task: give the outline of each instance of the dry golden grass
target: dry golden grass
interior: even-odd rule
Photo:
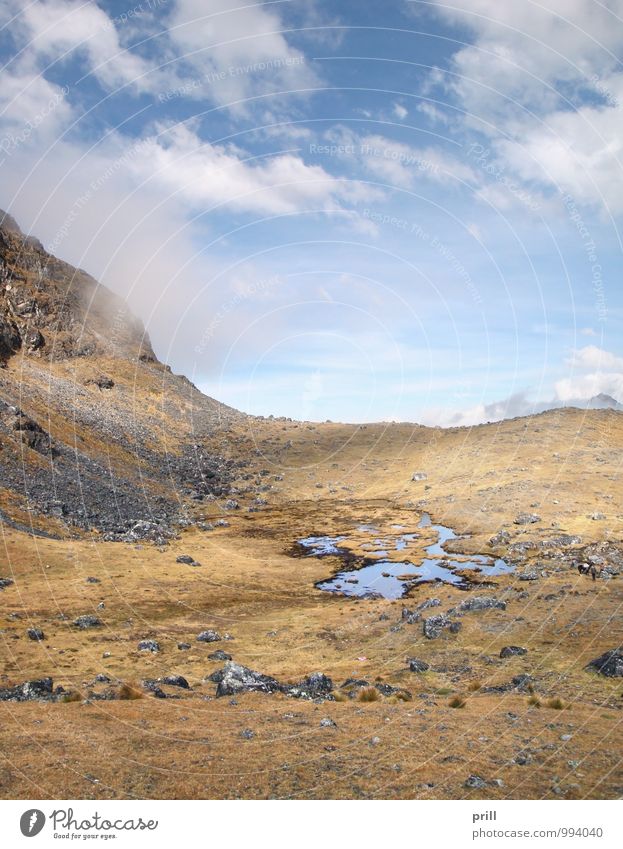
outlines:
[[[405,425],[342,426],[249,420],[221,438],[245,455],[249,442],[261,452],[256,464],[284,477],[268,494],[269,506],[261,512],[227,514],[231,526],[204,533],[191,527],[164,550],[98,541],[89,535],[59,541],[30,537],[4,527],[2,572],[16,583],[2,593],[1,687],[52,673],[55,683],[85,695],[97,673],[128,683],[175,673],[186,676],[193,690],[175,701],[144,698],[84,704],[0,704],[3,733],[0,745],[7,767],[0,780],[2,798],[267,798],[271,796],[302,798],[462,798],[469,773],[501,775],[504,789],[486,788],[488,798],[548,798],[552,774],[568,775],[568,759],[582,760],[582,775],[574,775],[569,796],[615,799],[620,793],[618,728],[623,700],[610,681],[585,671],[586,662],[623,642],[623,580],[589,582],[567,567],[548,567],[548,578],[519,586],[512,575],[495,578],[495,588],[477,592],[510,594],[508,610],[465,615],[461,633],[423,641],[419,624],[395,630],[403,604],[413,606],[434,593],[445,611],[466,597],[451,585],[415,587],[409,600],[354,600],[322,593],[313,586],[340,565],[332,558],[292,558],[288,553],[295,539],[314,533],[342,534],[368,522],[387,535],[395,522],[415,530],[421,510],[429,510],[436,520],[473,534],[460,550],[487,553],[487,540],[503,526],[523,542],[559,532],[580,533],[586,541],[622,536],[615,505],[623,501],[623,484],[615,474],[623,438],[623,426],[617,413],[568,411],[468,430],[437,431]],[[215,686],[204,678],[222,665],[207,658],[215,646],[195,642],[195,635],[206,627],[233,634],[234,641],[222,644],[237,662],[285,681],[296,681],[318,669],[331,676],[338,687],[346,678],[380,679],[413,692],[411,703],[394,696],[363,704],[336,689],[336,706],[257,694],[240,695],[237,707],[214,697]],[[485,691],[521,672],[543,679],[573,711],[534,711],[539,697]],[[513,759],[522,738],[538,739],[546,752],[544,766],[528,771],[499,767]],[[156,378],[137,387],[136,406],[156,418],[161,401]],[[78,632],[71,624],[75,616],[96,611],[102,601],[104,628]],[[529,655],[500,664],[487,662],[508,643],[530,645]],[[435,672],[415,677],[404,665],[414,645]],[[330,751],[318,718],[334,709],[339,727]],[[536,501],[542,523],[514,527],[513,518]],[[468,710],[447,710],[449,696],[464,686],[472,694]],[[190,505],[190,510],[209,519],[221,516],[219,503]],[[136,652],[137,641],[149,637],[161,643],[161,654]],[[575,729],[570,751],[558,752],[560,735],[572,721]],[[27,626],[43,627],[47,639],[42,645],[24,638]],[[193,569],[175,562],[178,554],[190,554],[203,565]],[[409,480],[416,469],[427,471],[430,490]],[[420,554],[433,537],[423,530],[412,551]],[[249,726],[257,736],[241,745],[240,731]],[[383,756],[366,742],[377,735],[382,739]],[[607,514],[607,524],[587,518],[596,509]],[[121,448],[111,456],[116,467],[128,460]],[[4,492],[0,501],[3,510],[14,503]],[[438,724],[447,725],[440,751]],[[353,534],[353,551],[366,540]],[[178,651],[177,642],[191,643],[190,651]],[[101,584],[86,584],[88,575],[99,577]],[[483,736],[491,743],[469,745]],[[401,773],[386,767],[400,762]]]

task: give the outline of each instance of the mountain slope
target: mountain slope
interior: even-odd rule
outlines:
[[[114,536],[125,534],[142,521],[135,534],[161,537],[171,532],[170,523],[179,520],[184,493],[226,494],[233,460],[219,452],[226,444],[196,447],[244,416],[202,394],[186,378],[175,375],[156,358],[142,323],[132,315],[124,301],[85,273],[48,254],[36,239],[25,237],[12,217],[0,211],[0,449],[0,507],[6,520],[53,533],[66,533],[69,526],[98,529]]]

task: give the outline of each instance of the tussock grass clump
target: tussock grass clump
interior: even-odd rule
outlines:
[[[553,697],[548,699],[546,703],[547,707],[553,709],[558,710],[562,710],[565,708],[565,704],[561,698],[557,697]]]
[[[134,686],[125,683],[121,685],[119,690],[118,697],[119,700],[137,700],[143,698],[143,694],[140,689]]]
[[[62,696],[61,702],[64,703],[78,702],[82,701],[82,697],[80,693],[76,691],[70,691]]]
[[[541,706],[541,702],[538,696],[534,694],[532,694],[528,699],[527,701],[528,705],[533,707],[540,708]]]
[[[449,707],[457,709],[464,708],[466,704],[466,700],[461,696],[457,695],[450,699],[448,703]]]
[[[398,701],[407,702],[412,700],[412,696],[407,692],[399,690],[392,696]]]
[[[452,692],[452,688],[445,687],[441,687],[434,690],[435,695],[441,695],[439,696],[450,695]]]
[[[335,702],[346,702],[350,701],[349,696],[343,690],[339,690],[333,693]]]
[[[482,683],[479,681],[473,681],[469,683],[467,688],[469,692],[475,692],[479,691],[482,687]]]
[[[357,695],[357,700],[361,702],[372,702],[380,700],[380,694],[378,690],[374,687],[366,687],[360,689]]]

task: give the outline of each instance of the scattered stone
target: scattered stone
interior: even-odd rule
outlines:
[[[506,602],[502,601],[490,596],[476,596],[460,603],[458,607],[459,610],[470,612],[491,609],[497,609],[506,610]]]
[[[74,626],[82,630],[97,627],[103,626],[102,622],[97,616],[90,614],[80,616],[73,621]]]
[[[534,523],[541,521],[541,517],[537,514],[533,513],[520,513],[514,520],[514,524],[520,525],[524,525]]]
[[[214,642],[221,641],[221,636],[214,630],[209,629],[204,631],[203,631],[197,635],[196,640],[202,642]]]
[[[9,578],[0,578],[0,591],[14,584],[13,580]]]
[[[181,555],[176,558],[176,562],[182,564],[195,565],[195,559],[189,555]]]
[[[411,479],[412,481],[417,482],[424,481],[428,479],[427,473],[421,472],[422,471],[418,472],[414,472]]]
[[[484,789],[486,786],[486,781],[482,777],[475,775],[470,775],[464,783],[464,786],[470,789]]]
[[[86,583],[91,584],[97,584],[101,583],[100,579],[96,578],[98,577],[92,577],[90,576],[86,578]]]
[[[27,635],[30,640],[37,641],[43,641],[45,638],[44,632],[38,628],[29,628],[27,631]]]
[[[191,644],[184,642],[179,642],[177,645],[178,650],[184,651],[186,650],[190,650],[191,648]]]
[[[536,570],[532,569],[533,570],[526,570],[522,572],[517,572],[517,577],[519,581],[536,581],[539,579],[539,575]]]
[[[215,661],[228,661],[232,660],[232,656],[224,651],[219,649],[215,651],[208,655],[208,659]]]
[[[423,633],[426,638],[432,640],[440,637],[443,629],[449,628],[452,623],[443,613],[426,618],[423,622]]]
[[[254,738],[255,734],[251,729],[246,729],[241,732],[240,736],[245,739],[249,740]]]
[[[489,543],[490,546],[495,547],[507,545],[510,541],[511,535],[508,531],[504,530],[500,530],[499,532],[490,538]]]
[[[422,673],[427,671],[430,667],[430,665],[424,661],[418,659],[412,658],[407,659],[410,671],[416,673]]]
[[[601,521],[606,519],[606,515],[600,512],[595,512],[590,515],[590,518],[594,521]]]
[[[240,506],[237,500],[233,499],[227,499],[224,505],[224,509],[229,510],[237,510]]]
[[[380,744],[381,743],[381,739],[377,736],[374,737],[370,739],[370,746],[376,746]]]
[[[597,658],[589,662],[587,668],[595,669],[598,673],[607,677],[623,677],[623,646],[606,652]]]
[[[139,641],[138,646],[138,651],[146,651],[154,653],[160,652],[160,645],[156,640],[150,639]]]
[[[176,687],[184,689],[189,690],[191,689],[189,683],[183,676],[179,675],[170,675],[162,678],[158,679],[158,683],[164,685]]]
[[[111,679],[106,675],[102,673],[96,675],[94,680],[98,683],[110,683]]]
[[[320,727],[324,728],[331,727],[337,727],[336,723],[330,718],[326,717],[320,720]]]
[[[500,652],[500,658],[505,658],[513,656],[519,656],[527,654],[527,649],[519,646],[511,646],[513,645],[503,647]]]

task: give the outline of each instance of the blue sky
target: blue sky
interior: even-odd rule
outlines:
[[[378,10],[371,4],[291,0],[241,5],[231,0],[159,0],[100,2],[4,0],[1,10],[0,203],[54,253],[84,268],[125,297],[146,323],[158,355],[213,396],[248,412],[318,420],[392,420],[466,424],[528,412],[539,402],[587,397],[602,391],[623,399],[621,251],[623,111],[623,0],[552,0],[503,4],[494,0],[454,0],[453,4],[391,1]]]

